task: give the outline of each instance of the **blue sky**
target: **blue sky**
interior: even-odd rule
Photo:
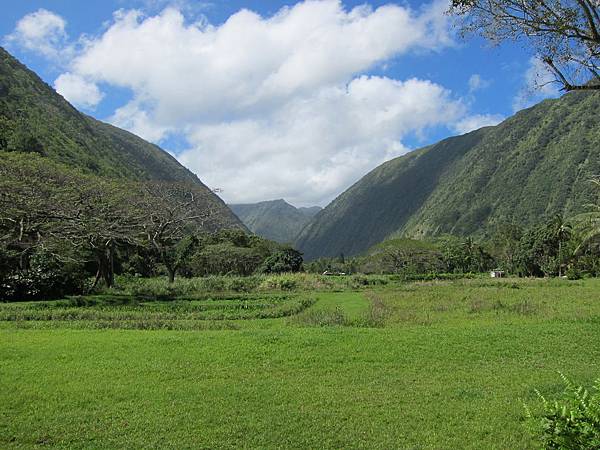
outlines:
[[[557,94],[551,87],[535,91],[532,84],[539,68],[527,50],[514,43],[492,48],[479,38],[459,39],[441,1],[415,2],[310,0],[299,2],[286,1],[90,0],[22,0],[3,5],[0,29],[3,45],[82,111],[132,131],[170,151],[212,187],[221,187],[225,201],[241,203],[282,197],[296,205],[325,204],[381,162],[440,139],[496,122],[543,98]]]

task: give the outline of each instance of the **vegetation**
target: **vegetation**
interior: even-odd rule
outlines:
[[[587,205],[595,201],[594,187],[588,181],[600,173],[599,134],[600,123],[596,112],[600,107],[600,92],[572,92],[556,100],[547,100],[510,118],[498,126],[484,128],[465,135],[452,138],[387,162],[368,174],[329,205],[303,230],[296,244],[307,260],[323,257],[353,256],[362,253],[386,239],[398,236],[421,239],[448,234],[491,240],[496,238],[496,230],[506,224],[527,228],[540,222],[541,218],[557,215],[568,218],[589,211]]]
[[[565,91],[582,90],[600,90],[600,7],[597,1],[587,0],[516,1],[508,0],[453,0],[450,11],[464,18],[463,31],[478,33],[496,43],[507,40],[524,42],[530,46],[538,58],[543,61]]]
[[[221,200],[202,184],[195,175],[182,166],[170,155],[159,148],[127,132],[96,120],[77,111],[49,86],[0,47],[0,154],[2,159],[6,158],[8,153],[21,153],[32,156],[44,156],[49,163],[55,162],[83,172],[112,180],[116,183],[126,183],[130,180],[173,182],[193,186],[213,203],[215,212],[221,221],[230,227],[242,225]]]
[[[318,207],[308,208],[296,208],[283,200],[275,200],[249,204],[237,204],[229,205],[232,210],[252,232],[267,239],[282,243],[293,243],[304,226],[322,209]]]
[[[249,233],[209,190],[162,152],[130,135],[80,115],[4,51],[0,54],[0,300],[0,447],[115,448],[361,448],[529,448],[534,442],[521,428],[518,397],[530,404],[534,385],[551,392],[555,370],[565,370],[587,383],[597,376],[598,346],[580,344],[600,340],[600,304],[598,300],[600,256],[597,210],[585,209],[596,194],[586,177],[599,167],[595,116],[600,96],[577,94],[529,110],[502,125],[450,139],[379,167],[323,211],[302,235],[310,255],[336,255],[304,264],[301,251]],[[544,412],[527,411],[536,438],[549,448],[598,446],[597,397],[568,384],[570,395],[562,404],[543,401]],[[498,267],[511,275],[547,277],[492,280],[480,273]],[[132,165],[122,164],[124,155],[132,156]]]
[[[166,272],[170,282],[174,281],[176,272],[188,277],[212,274],[231,274],[248,275],[258,271],[274,273],[299,271],[302,265],[301,255],[289,248],[257,237],[250,237],[241,229],[216,232],[225,227],[213,196],[193,184],[156,182],[117,181],[84,173],[38,156],[11,152],[0,161],[0,292],[0,298],[23,300],[38,298],[53,298],[68,294],[83,293],[86,289],[87,278],[95,274],[95,279],[88,288],[95,288],[101,279],[107,287],[113,286],[115,273],[129,273],[150,277]]]
[[[407,283],[387,279],[389,283],[353,290],[339,286],[310,292],[269,290],[247,294],[203,293],[199,299],[140,300],[137,306],[113,296],[74,298],[47,303],[0,304],[0,316],[21,314],[21,320],[0,321],[0,352],[2,356],[0,392],[0,448],[51,446],[57,448],[230,448],[234,447],[353,448],[535,448],[537,442],[521,424],[526,419],[520,399],[531,406],[537,401],[534,386],[552,398],[563,390],[555,374],[560,369],[589,386],[598,376],[599,348],[581,342],[599,342],[598,280],[497,280],[485,279]],[[254,312],[269,310],[256,305],[271,302],[291,305],[302,297],[316,302],[291,316],[257,319]],[[309,287],[308,274],[277,276],[296,281],[296,285]],[[313,282],[340,283],[353,277],[311,277]],[[245,314],[237,319],[211,319],[210,314]],[[190,281],[176,278],[174,285]],[[249,309],[239,309],[247,300]]]
[[[447,279],[452,275],[463,277],[496,269],[503,271],[505,275],[536,277],[566,276],[572,279],[578,279],[584,276],[600,276],[600,250],[595,229],[595,222],[591,220],[592,212],[566,220],[560,216],[553,216],[525,229],[513,224],[504,224],[498,227],[492,238],[476,240],[469,237],[463,238],[447,235],[428,240],[418,240],[403,238],[389,239],[375,246],[362,256],[355,257],[321,258],[305,264],[306,270],[315,273],[347,273],[392,274],[404,280],[431,279]]]
[[[564,393],[559,400],[549,401],[538,391],[536,391],[542,404],[541,411],[534,411],[526,405],[527,424],[534,435],[545,449],[575,450],[584,449],[595,449],[600,448],[600,379],[596,380],[592,393],[581,386],[575,385],[561,373],[565,386]]]

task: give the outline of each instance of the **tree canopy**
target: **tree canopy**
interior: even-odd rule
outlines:
[[[507,40],[521,41],[527,43],[536,55],[547,67],[564,91],[583,90],[600,90],[600,3],[594,0],[453,0],[450,12],[463,17],[462,28],[464,32],[479,34],[495,43]]]

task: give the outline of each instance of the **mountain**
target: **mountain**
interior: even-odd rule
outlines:
[[[136,180],[154,180],[191,183],[208,193],[216,206],[216,213],[226,226],[243,227],[241,223],[222,201],[207,188],[194,174],[178,163],[176,159],[158,147],[128,132],[97,120],[79,112],[34,73],[0,47],[0,152],[7,151],[34,152],[60,163],[79,168],[87,172],[106,177]]]
[[[311,218],[322,209],[318,206],[306,208],[297,208],[280,199],[281,200],[266,201],[253,204],[237,204],[229,205],[232,210],[251,231],[260,236],[282,243],[292,243],[298,235],[302,228],[309,222]]]
[[[350,255],[358,254],[389,237],[398,236],[418,238],[446,233],[477,236],[491,233],[497,224],[510,222],[526,226],[537,222],[546,216],[558,213],[568,216],[583,210],[592,199],[593,191],[589,179],[600,174],[600,92],[573,92],[554,100],[546,100],[531,108],[521,111],[497,126],[484,128],[464,135],[450,138],[387,162],[373,170],[333,201],[306,226],[296,241],[296,245],[308,259],[325,256]]]

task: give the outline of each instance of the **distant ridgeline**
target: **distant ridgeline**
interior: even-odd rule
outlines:
[[[387,162],[372,171],[338,197],[305,227],[296,241],[296,246],[310,259],[327,256],[356,255],[391,236],[420,238],[448,233],[467,236],[488,236],[500,224],[512,223],[524,226],[532,225],[552,214],[571,215],[582,211],[593,198],[593,188],[589,180],[600,173],[600,92],[572,92],[556,100],[546,100],[531,108],[521,111],[497,126],[484,128],[461,136],[453,137]]]
[[[0,47],[0,152],[26,152],[39,154],[56,162],[82,170],[91,174],[117,179],[121,178],[137,181],[160,181],[189,183],[212,197],[215,213],[226,227],[245,228],[237,218],[217,196],[213,194],[194,174],[178,163],[176,159],[158,147],[130,133],[80,113],[35,74]]]
[[[281,243],[292,243],[306,224],[322,209],[318,206],[306,208],[296,208],[280,198],[280,200],[267,201],[251,204],[233,204],[229,206],[242,222],[254,233],[262,237]]]

